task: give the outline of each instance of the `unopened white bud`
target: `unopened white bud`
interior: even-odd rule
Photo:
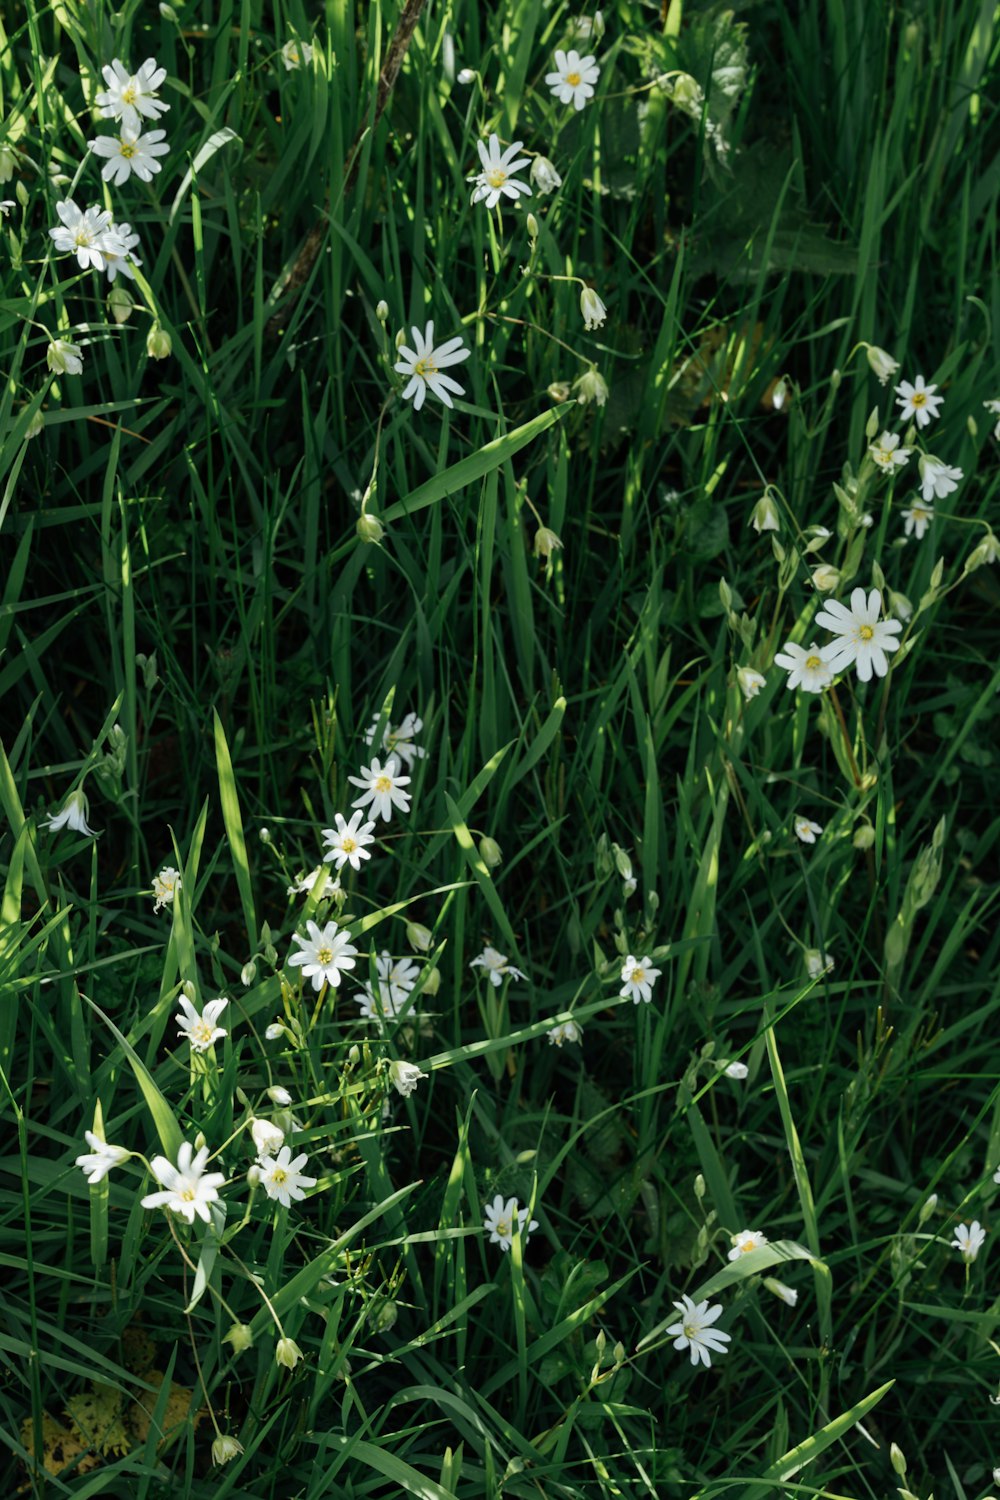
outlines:
[[[383,299],[376,304],[376,317],[380,323],[385,324],[389,317],[389,308],[386,301]]]

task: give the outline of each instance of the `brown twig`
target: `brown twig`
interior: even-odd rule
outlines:
[[[369,131],[375,132],[385,110],[426,0],[406,0],[379,76],[373,117],[370,124],[366,120],[359,128],[345,161],[342,192],[346,195],[352,187],[360,161],[362,144]],[[317,259],[325,237],[331,204],[328,191],[322,214],[307,234],[293,264],[279,281],[275,293],[282,301],[282,307],[268,319],[267,333],[275,338],[286,320],[290,302],[308,279]]]

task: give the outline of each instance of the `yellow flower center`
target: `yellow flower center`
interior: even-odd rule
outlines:
[[[805,666],[806,664],[807,669],[815,671],[821,667],[822,663],[822,659],[816,655],[811,655],[806,660]]]
[[[123,103],[130,106],[134,104],[137,96],[137,91],[134,85],[130,83],[122,93],[121,98]]]
[[[428,356],[417,361],[414,367],[414,373],[423,378],[428,376],[437,372],[437,368],[432,357]]]
[[[121,141],[120,146],[120,153],[124,158],[129,159],[135,155],[135,145],[125,141]]]
[[[271,1178],[273,1184],[280,1186],[286,1182],[288,1173],[281,1167],[276,1167],[272,1173]]]
[[[508,173],[502,168],[497,167],[486,172],[485,175],[490,186],[495,189],[501,189],[507,180]]]
[[[179,1194],[180,1199],[185,1202],[193,1202],[196,1198],[196,1193],[194,1188],[188,1185]]]
[[[502,1238],[510,1237],[511,1231],[509,1221],[505,1219],[500,1219],[497,1223],[497,1232]]]
[[[913,407],[922,407],[926,405],[927,399],[927,394],[923,391],[914,391],[911,395],[910,402]]]
[[[79,248],[91,245],[91,236],[87,229],[81,227],[76,233],[74,242]]]
[[[631,977],[631,982],[635,984],[641,984],[645,979],[645,972],[640,966],[633,969]]]
[[[859,630],[859,635],[862,641],[870,641],[874,635],[874,628],[868,625],[862,625]]]
[[[700,1330],[698,1326],[689,1323],[683,1325],[683,1330],[685,1337],[690,1341],[694,1341]]]
[[[191,1039],[205,1046],[210,1044],[212,1040],[212,1027],[203,1018],[192,1028]]]
[[[575,71],[567,74],[565,80],[568,85],[575,88],[579,86],[581,82],[581,77],[580,73]]]
[[[349,836],[345,836],[342,840],[341,845],[342,852],[349,854],[355,851],[357,847],[355,840]]]
[[[393,786],[392,778],[384,774],[378,777],[375,782],[375,790],[381,794],[390,793]]]
[[[748,1238],[740,1244],[739,1248],[741,1253],[747,1253],[753,1251],[756,1247],[751,1239]]]
[[[334,955],[332,949],[326,945],[317,950],[316,958],[318,963],[325,967],[331,964]]]

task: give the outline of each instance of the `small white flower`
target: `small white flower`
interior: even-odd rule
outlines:
[[[739,1060],[726,1064],[723,1070],[726,1076],[738,1081],[744,1081],[748,1076],[748,1066]]]
[[[487,1205],[484,1212],[484,1228],[490,1231],[490,1243],[498,1243],[505,1254],[510,1249],[515,1232],[520,1232],[524,1246],[526,1247],[530,1233],[538,1228],[538,1221],[532,1220],[528,1223],[529,1209],[519,1208],[517,1198],[511,1198],[505,1202],[501,1194],[497,1194],[491,1204]]]
[[[823,592],[830,592],[839,586],[840,578],[840,572],[834,567],[827,564],[820,564],[813,572],[811,576],[814,587]]]
[[[85,1130],[85,1140],[92,1150],[77,1157],[75,1164],[83,1170],[90,1185],[96,1185],[104,1179],[110,1170],[127,1160],[131,1154],[127,1148],[110,1144],[89,1130]]]
[[[401,1096],[408,1097],[414,1092],[420,1080],[428,1076],[417,1065],[397,1059],[392,1061],[389,1068],[389,1076],[391,1082]]]
[[[440,374],[440,370],[464,361],[471,353],[460,336],[454,337],[438,347],[434,347],[434,322],[428,320],[423,335],[417,327],[410,327],[415,349],[402,344],[398,350],[401,359],[393,366],[395,371],[409,377],[402,393],[403,400],[413,399],[416,412],[422,408],[428,389],[448,407],[453,407],[452,395],[464,395],[464,388],[450,377]]]
[[[759,534],[766,531],[780,531],[780,520],[776,506],[771,494],[767,491],[755,505],[751,514],[750,524]]]
[[[745,1229],[731,1236],[732,1247],[728,1255],[729,1261],[738,1261],[742,1255],[760,1248],[768,1243],[767,1237],[762,1232]]]
[[[899,362],[894,359],[885,351],[874,346],[866,345],[866,355],[870,366],[883,386],[888,382],[889,378],[897,372],[900,367]]]
[[[399,1008],[414,988],[420,973],[419,965],[407,957],[393,959],[388,951],[383,951],[376,959],[376,970],[379,984],[388,988],[389,995],[395,1007]]]
[[[607,384],[594,366],[580,375],[573,384],[573,390],[576,394],[577,404],[586,404],[593,402],[599,407],[603,407],[607,402],[609,391]]]
[[[283,1145],[275,1157],[264,1155],[259,1158],[260,1180],[269,1198],[289,1209],[293,1200],[302,1200],[305,1196],[305,1189],[316,1185],[317,1179],[303,1174],[301,1168],[306,1165],[308,1158],[305,1152],[292,1159],[290,1146]]]
[[[291,954],[288,959],[289,966],[301,966],[303,979],[310,979],[314,990],[318,992],[326,982],[335,987],[339,986],[344,971],[355,967],[358,950],[350,943],[348,933],[337,929],[336,922],[327,922],[322,931],[312,919],[306,922],[308,938],[293,933],[293,942],[299,944],[299,951]]]
[[[120,121],[123,127],[139,132],[143,119],[157,119],[171,107],[155,95],[167,76],[165,68],[158,68],[154,58],[148,58],[135,75],[130,75],[118,58],[101,70],[108,89],[98,93],[95,100],[102,117]]]
[[[218,1019],[229,1003],[228,998],[219,998],[207,1002],[201,1015],[187,996],[182,993],[177,996],[181,1014],[176,1017],[179,1033],[187,1038],[193,1051],[204,1052],[216,1041],[225,1038],[227,1030],[218,1024]]]
[[[797,838],[804,843],[815,844],[817,837],[822,834],[822,825],[808,819],[803,816],[797,816],[794,820],[794,831]]]
[[[567,1021],[556,1026],[548,1031],[547,1036],[549,1044],[561,1047],[566,1042],[578,1044],[582,1039],[582,1028],[576,1023],[572,1021]]]
[[[834,960],[830,956],[816,949],[807,949],[804,953],[804,960],[809,978],[818,979],[822,974],[831,972],[834,968]]]
[[[567,52],[557,48],[555,55],[555,69],[544,77],[553,95],[563,104],[572,104],[577,111],[582,110],[589,99],[593,98],[600,71],[593,54],[581,57],[575,49]]]
[[[87,142],[94,154],[105,159],[101,177],[121,187],[133,174],[146,183],[163,168],[157,158],[169,152],[169,147],[165,142],[165,130],[153,130],[141,136],[137,131],[124,128],[120,136],[101,136]]]
[[[212,1443],[211,1450],[213,1465],[222,1466],[244,1452],[243,1445],[234,1437],[230,1435],[219,1433]]]
[[[918,461],[923,499],[927,502],[937,499],[942,499],[956,490],[960,481],[965,477],[961,468],[947,465],[933,456],[924,454]]]
[[[266,1093],[271,1102],[281,1108],[290,1108],[293,1102],[291,1093],[285,1087],[278,1085],[267,1087]]]
[[[820,693],[832,682],[833,674],[823,650],[813,643],[806,649],[792,642],[786,642],[781,652],[775,655],[775,664],[790,673],[785,686],[789,689],[802,688],[805,692]]]
[[[914,501],[911,507],[900,512],[904,519],[904,535],[914,535],[918,541],[923,539],[928,527],[934,519],[934,513],[932,505]]]
[[[258,1160],[265,1156],[272,1156],[280,1151],[285,1142],[285,1133],[272,1123],[266,1120],[255,1118],[251,1126],[251,1134],[257,1152]]]
[[[986,1232],[979,1222],[974,1220],[970,1226],[963,1224],[956,1226],[955,1237],[950,1243],[952,1247],[958,1250],[967,1264],[973,1263],[986,1239]]]
[[[480,954],[470,962],[470,967],[482,967],[493,987],[500,987],[504,978],[509,977],[526,980],[527,976],[509,962],[506,956],[488,944]]]
[[[397,1015],[401,1004],[395,999],[389,985],[378,980],[377,985],[377,993],[370,980],[366,981],[363,992],[356,994],[353,998],[360,1008],[361,1018],[379,1023],[394,1019]]]
[[[707,1299],[697,1304],[685,1293],[680,1302],[675,1301],[673,1305],[681,1315],[681,1321],[666,1328],[667,1335],[674,1336],[674,1348],[680,1352],[689,1348],[692,1366],[702,1362],[707,1368],[711,1366],[711,1356],[727,1353],[726,1345],[732,1340],[730,1335],[711,1326],[721,1316],[723,1309],[720,1303],[710,1307]]]
[[[87,819],[89,812],[88,800],[80,788],[68,795],[59,814],[50,814],[42,821],[41,826],[53,832],[66,828],[89,837],[96,837],[95,831],[88,826]]]
[[[983,401],[983,407],[992,415],[1000,416],[1000,399],[988,399]]]
[[[135,279],[134,267],[142,266],[141,260],[133,253],[140,241],[140,236],[132,231],[131,225],[125,221],[120,224],[111,223],[103,243],[103,254],[109,283],[114,283],[119,273],[129,279]]]
[[[286,1028],[284,1022],[280,1020],[276,1020],[268,1025],[265,1030],[265,1039],[269,1041],[279,1040],[285,1036]]]
[[[649,1004],[652,997],[652,987],[662,970],[652,967],[648,956],[638,959],[629,953],[626,958],[621,972],[622,988],[619,993],[622,998],[631,998],[634,1004],[638,1004],[641,1000]]]
[[[351,804],[353,808],[363,808],[370,803],[372,812],[386,821],[390,820],[394,807],[405,813],[409,812],[411,794],[402,789],[410,784],[411,777],[399,775],[400,763],[394,756],[390,756],[383,767],[376,756],[369,767],[362,767],[360,777],[349,776],[348,781],[363,789],[363,794]]]
[[[303,67],[311,66],[313,58],[314,50],[312,45],[293,38],[285,42],[281,50],[281,55],[286,71],[298,70]]]
[[[154,1176],[164,1190],[147,1195],[140,1201],[143,1208],[163,1207],[179,1215],[192,1225],[196,1215],[206,1223],[210,1222],[209,1204],[219,1198],[218,1188],[226,1181],[222,1172],[204,1173],[210,1152],[206,1144],[195,1153],[192,1143],[185,1141],[179,1147],[176,1167],[163,1156],[155,1156],[150,1165]]]
[[[536,156],[532,161],[529,177],[540,194],[547,195],[557,190],[562,184],[563,180],[553,164],[546,156]]]
[[[275,1354],[276,1363],[284,1368],[293,1369],[304,1356],[299,1346],[292,1339],[282,1336],[277,1342]]]
[[[798,1292],[775,1278],[769,1277],[763,1277],[763,1284],[770,1292],[788,1305],[794,1307],[798,1300]]]
[[[894,638],[903,628],[898,620],[880,621],[881,593],[873,588],[866,598],[864,588],[852,590],[850,608],[836,601],[831,601],[816,615],[816,622],[841,638],[827,647],[825,653],[832,671],[836,674],[854,663],[860,681],[869,682],[874,672],[879,677],[887,676],[888,668],[887,654],[898,650],[900,642]]]
[[[169,866],[163,868],[152,880],[152,891],[155,898],[154,912],[158,912],[166,906],[173,904],[176,894],[182,883],[180,872],[174,868]]]
[[[349,822],[339,812],[335,814],[336,827],[323,830],[323,840],[328,847],[323,857],[325,861],[335,862],[338,873],[348,864],[356,871],[360,871],[362,860],[371,859],[371,854],[365,846],[375,842],[373,835],[374,821],[364,821],[364,814],[360,811],[355,811]]]
[[[384,727],[382,738],[382,749],[389,754],[395,756],[406,768],[411,768],[415,759],[425,758],[427,752],[425,748],[416,744],[413,738],[423,730],[423,721],[413,713],[409,711],[398,726],[394,726],[387,721]],[[364,735],[365,744],[369,747],[373,747],[380,716],[375,716]]]
[[[751,668],[744,666],[737,670],[737,678],[740,689],[746,701],[750,701],[757,696],[760,691],[766,684],[766,679],[762,674]]]
[[[329,875],[324,863],[315,867],[307,873],[299,876],[286,889],[287,895],[291,897],[303,894],[312,894],[314,886],[321,876],[324,877],[316,889],[317,896],[321,898],[335,893],[340,890],[340,881],[337,877],[330,884]]]
[[[0,216],[6,219],[17,206],[15,200],[2,200],[0,203]]]
[[[904,381],[894,388],[901,411],[901,419],[906,421],[914,419],[919,429],[927,426],[933,418],[937,418],[944,398],[936,395],[937,385],[926,386],[923,375],[918,375],[914,384]]]
[[[80,347],[62,338],[51,341],[47,348],[46,359],[49,370],[55,374],[81,374],[83,369],[82,355]]]
[[[905,466],[911,453],[910,449],[899,447],[900,439],[898,435],[884,431],[876,444],[870,445],[868,451],[871,456],[878,466],[891,472],[894,468]]]
[[[496,208],[502,196],[516,201],[520,195],[531,196],[531,188],[525,183],[517,179],[515,174],[529,164],[530,158],[516,156],[524,143],[518,140],[501,152],[498,136],[494,133],[490,135],[488,146],[481,140],[476,145],[483,169],[477,174],[472,174],[466,179],[476,184],[471,200],[473,204],[483,201],[489,211]]]
[[[604,303],[593,288],[586,286],[581,289],[580,306],[586,330],[593,331],[602,327],[606,320],[607,312]]]
[[[57,252],[75,254],[81,269],[93,268],[103,272],[106,268],[105,251],[110,248],[114,254],[124,255],[126,251],[121,241],[111,234],[112,214],[94,205],[83,212],[71,198],[55,205],[60,225],[48,231]]]
[[[477,75],[474,69],[465,67],[460,70],[456,76],[459,84],[466,86],[470,85],[475,82]]]

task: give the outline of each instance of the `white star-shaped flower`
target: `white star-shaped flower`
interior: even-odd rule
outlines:
[[[914,535],[918,541],[923,539],[928,527],[934,518],[933,505],[914,500],[910,508],[901,511],[904,521],[904,532],[906,536]]]
[[[619,993],[622,998],[631,998],[634,1004],[638,1004],[640,1000],[649,1003],[652,997],[652,987],[662,971],[652,966],[648,956],[638,959],[629,953],[626,958],[621,971],[622,988]]]
[[[209,1204],[219,1198],[218,1188],[225,1182],[225,1174],[220,1172],[205,1173],[210,1151],[206,1144],[195,1153],[192,1143],[185,1141],[179,1147],[176,1166],[163,1156],[155,1156],[150,1164],[154,1176],[164,1190],[144,1196],[140,1205],[145,1208],[163,1207],[179,1215],[192,1225],[196,1215],[206,1223],[210,1222]]]
[[[823,650],[814,643],[804,648],[792,642],[786,642],[781,652],[776,654],[773,661],[789,673],[786,685],[789,689],[801,688],[805,691],[815,693],[821,692],[832,682],[833,674]]]
[[[372,812],[386,821],[390,820],[394,807],[405,813],[409,811],[411,794],[402,789],[410,784],[411,777],[399,775],[399,762],[394,756],[390,756],[383,767],[379,759],[374,757],[369,767],[362,767],[360,776],[349,776],[348,781],[363,789],[363,794],[351,804],[353,808],[363,808],[370,803]]]
[[[884,431],[877,443],[869,446],[868,452],[879,467],[891,472],[894,468],[905,466],[912,450],[899,447],[900,439],[898,435]]]
[[[419,976],[420,968],[414,961],[406,957],[394,959],[388,951],[383,951],[376,959],[376,970],[380,987],[387,986],[392,1002],[397,1008],[401,1006],[413,989]]]
[[[918,461],[923,499],[927,502],[944,498],[955,491],[964,476],[961,468],[947,465],[931,455],[922,455]]]
[[[815,844],[817,837],[822,834],[822,825],[808,819],[803,816],[797,816],[794,820],[794,832],[799,840],[808,844]]]
[[[567,1021],[556,1026],[548,1031],[547,1036],[549,1044],[561,1048],[565,1042],[579,1044],[582,1039],[582,1028],[576,1023],[572,1021]]]
[[[526,980],[527,976],[509,962],[507,956],[487,944],[481,954],[470,962],[470,967],[482,967],[492,985],[499,988],[505,977],[516,978]]]
[[[944,398],[936,395],[937,385],[926,386],[923,375],[918,375],[914,384],[904,381],[894,388],[901,411],[901,420],[914,420],[919,428],[927,426],[933,418],[937,418]]]
[[[111,223],[104,243],[103,254],[109,283],[114,283],[119,273],[129,279],[135,279],[134,267],[141,267],[142,261],[133,253],[140,241],[140,236],[132,231],[131,224],[124,222],[120,224]]]
[[[355,967],[358,950],[350,942],[347,932],[338,930],[335,922],[327,922],[322,930],[311,918],[306,923],[308,938],[293,933],[293,942],[299,944],[299,951],[289,955],[288,965],[301,967],[303,979],[310,979],[314,990],[318,992],[326,982],[335,987],[339,986],[344,971]]]
[[[286,71],[292,71],[311,66],[314,50],[312,45],[293,38],[284,43],[281,50],[281,56]]]
[[[503,196],[516,201],[520,195],[531,196],[531,187],[516,178],[516,173],[530,164],[530,158],[516,156],[524,143],[518,140],[502,151],[496,133],[490,135],[488,145],[480,140],[476,145],[483,169],[477,174],[472,174],[466,179],[476,184],[472,197],[472,203],[484,202],[487,209],[495,209]]]
[[[372,821],[364,821],[364,814],[360,811],[355,811],[349,822],[338,812],[335,816],[336,827],[323,830],[323,840],[328,847],[323,857],[326,862],[334,861],[338,872],[348,863],[354,871],[360,871],[361,861],[370,859],[371,855],[365,846],[374,843],[373,831],[376,824]]]
[[[102,117],[120,121],[123,127],[139,133],[144,119],[156,120],[171,107],[157,97],[156,92],[167,77],[166,68],[159,68],[153,58],[148,58],[135,75],[130,75],[120,60],[114,59],[110,65],[101,68],[108,90],[98,93],[95,100]]]
[[[732,1340],[730,1335],[711,1326],[721,1316],[723,1309],[720,1303],[710,1307],[707,1299],[697,1304],[685,1293],[681,1301],[672,1303],[681,1315],[681,1320],[666,1329],[667,1334],[674,1337],[674,1348],[679,1351],[690,1350],[691,1363],[695,1366],[700,1362],[707,1368],[711,1366],[711,1356],[727,1353],[726,1345]]]
[[[48,231],[57,252],[75,254],[81,269],[93,268],[103,272],[106,268],[105,252],[110,249],[115,255],[124,255],[127,249],[111,231],[112,221],[111,212],[94,205],[82,211],[73,199],[68,199],[54,205],[61,223]]]
[[[438,347],[434,347],[434,322],[428,321],[423,335],[415,326],[410,328],[415,349],[402,345],[397,351],[400,357],[394,367],[395,371],[408,377],[408,382],[402,393],[403,400],[413,399],[416,412],[422,408],[428,389],[448,407],[453,407],[452,395],[464,395],[464,388],[451,377],[441,374],[440,370],[464,361],[471,353],[460,336],[450,339]]]
[[[553,95],[563,104],[572,104],[577,111],[582,110],[589,99],[593,97],[600,72],[593,55],[582,56],[574,49],[567,52],[557,48],[555,55],[555,69],[544,77]]]
[[[491,1204],[486,1206],[484,1214],[484,1228],[490,1231],[490,1243],[498,1243],[505,1254],[511,1248],[514,1232],[520,1232],[523,1245],[526,1247],[530,1233],[538,1228],[538,1222],[534,1220],[528,1222],[529,1210],[525,1208],[519,1208],[517,1198],[511,1198],[505,1201],[501,1194],[497,1194]]]
[[[412,767],[414,759],[424,758],[427,752],[425,748],[415,743],[413,738],[423,730],[423,721],[414,713],[408,712],[399,725],[394,726],[387,721],[384,727],[382,737],[382,749],[395,757],[408,768]],[[376,715],[364,734],[365,744],[370,748],[374,744],[380,716]]]
[[[316,1185],[317,1179],[303,1174],[301,1168],[306,1165],[308,1158],[305,1152],[292,1159],[290,1146],[283,1145],[276,1156],[262,1155],[259,1161],[260,1180],[269,1198],[289,1209],[293,1200],[302,1200],[305,1196],[305,1189]]]
[[[127,1148],[110,1144],[89,1130],[85,1130],[85,1140],[92,1150],[77,1157],[75,1164],[83,1170],[86,1175],[88,1183],[93,1186],[101,1182],[110,1170],[127,1160],[131,1154]]]
[[[161,165],[157,158],[167,153],[170,147],[165,144],[165,130],[154,130],[142,135],[123,126],[121,136],[100,136],[87,143],[96,156],[107,159],[101,173],[104,180],[113,182],[117,186],[122,186],[133,174],[143,181],[151,181],[154,174],[161,172]]]
[[[986,1239],[986,1232],[979,1222],[974,1220],[970,1226],[961,1223],[956,1227],[954,1239],[950,1242],[952,1247],[958,1249],[966,1263],[973,1263]]]
[[[837,673],[854,663],[860,681],[869,682],[874,674],[884,678],[888,671],[887,653],[896,652],[900,642],[894,638],[903,628],[898,620],[880,621],[881,593],[873,589],[866,598],[864,589],[859,587],[852,591],[850,608],[832,599],[816,617],[816,622],[841,637],[825,649],[832,672]]]
[[[745,1229],[732,1236],[732,1247],[727,1257],[731,1261],[739,1260],[742,1255],[762,1247],[768,1243],[767,1237],[762,1232]]]
[[[218,1019],[229,1003],[228,998],[219,998],[207,1002],[201,1014],[184,993],[177,995],[181,1014],[176,1017],[179,1033],[187,1038],[193,1051],[204,1052],[216,1041],[224,1038],[227,1034],[226,1028],[218,1025]]]

